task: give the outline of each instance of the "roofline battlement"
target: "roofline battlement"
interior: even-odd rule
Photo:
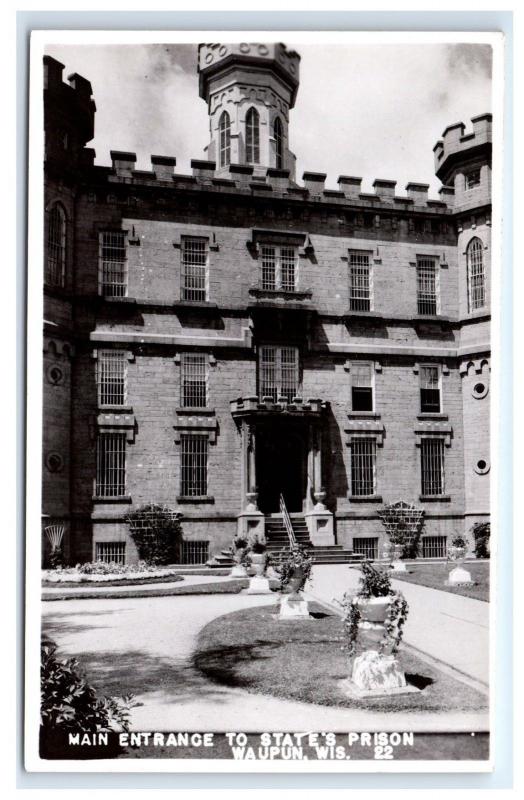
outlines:
[[[465,133],[466,127],[463,122],[458,122],[446,127],[442,134],[442,138],[437,141],[433,149],[435,164],[435,173],[443,183],[448,183],[452,178],[453,171],[459,163],[475,156],[485,154],[489,159],[491,155],[492,135],[492,113],[485,113],[471,118],[472,132]]]
[[[439,198],[428,197],[429,184],[417,182],[406,183],[406,195],[395,195],[396,181],[377,177],[373,182],[374,193],[361,192],[362,177],[342,175],[337,179],[338,189],[326,187],[326,173],[307,171],[303,173],[303,185],[299,185],[290,179],[289,170],[267,168],[264,176],[254,176],[253,164],[230,164],[227,170],[219,169],[214,161],[199,159],[191,159],[191,174],[175,172],[177,160],[175,156],[151,155],[151,170],[136,170],[137,153],[111,150],[111,166],[94,166],[95,151],[91,148],[83,148],[83,167],[95,169],[99,175],[105,173],[109,182],[157,185],[209,190],[228,193],[239,193],[252,195],[346,205],[350,204],[377,210],[384,209],[404,211],[409,210],[439,213],[453,209],[454,187],[444,186],[438,190]]]

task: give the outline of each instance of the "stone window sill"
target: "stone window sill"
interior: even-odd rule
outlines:
[[[417,415],[417,419],[422,420],[441,420],[448,421],[448,414],[437,412],[422,412]]]
[[[348,495],[348,500],[351,502],[356,502],[367,503],[365,502],[374,503],[382,503],[382,495],[372,495],[368,496],[352,495]]]
[[[364,418],[367,419],[381,419],[381,414],[373,411],[348,411],[347,416],[352,419]]]
[[[451,495],[440,495],[436,496],[430,495],[420,495],[418,499],[422,502],[451,502]]]
[[[133,406],[115,405],[99,405],[98,409],[101,414],[109,413],[114,414],[112,413],[133,414]]]
[[[189,416],[193,415],[198,416],[211,416],[215,415],[215,407],[178,407],[174,410],[176,410],[177,415],[185,415]]]
[[[132,499],[130,495],[120,495],[122,496],[109,497],[105,497],[93,496],[92,499],[93,503],[102,504],[118,504],[131,503]]]
[[[213,496],[184,496],[180,495],[176,498],[178,503],[185,504],[201,504],[205,503],[210,504],[214,504],[215,500]]]

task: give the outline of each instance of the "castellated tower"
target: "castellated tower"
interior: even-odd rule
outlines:
[[[490,351],[491,251],[491,186],[492,114],[483,114],[472,119],[472,132],[465,133],[465,125],[461,122],[447,127],[434,149],[436,175],[449,189],[444,189],[454,213],[457,235],[457,253],[459,305],[459,369],[462,381],[464,440],[464,459],[465,527],[467,532],[475,522],[486,521],[489,517],[489,503]]]
[[[292,181],[295,176],[295,155],[289,151],[289,111],[293,108],[298,88],[300,55],[287,49],[283,44],[241,44],[200,44],[198,63],[200,96],[207,102],[210,124],[210,143],[207,148],[208,160],[216,162],[218,172],[229,172],[229,165],[252,165],[254,177],[265,175],[268,168],[287,171]]]

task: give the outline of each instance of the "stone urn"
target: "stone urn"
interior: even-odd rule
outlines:
[[[467,545],[453,545],[453,544],[448,547],[448,555],[449,559],[453,561],[457,566],[457,567],[461,567],[464,563],[467,551]]]
[[[382,547],[382,559],[386,562],[390,564],[393,550],[393,546],[390,540],[386,540]]]
[[[267,557],[267,552],[258,553],[250,552],[250,560],[256,577],[260,577],[264,575],[266,565]]]
[[[287,584],[290,595],[297,597],[303,589],[306,582],[306,574],[302,566],[295,567],[291,576],[289,579]]]
[[[449,574],[447,585],[457,586],[458,585],[473,585],[472,577],[470,572],[463,567],[467,551],[467,543],[463,543],[451,544],[448,549],[448,557],[455,565]]]
[[[392,565],[393,571],[400,572],[407,572],[405,564],[401,559],[403,548],[402,544],[395,543],[393,546],[393,558]]]
[[[370,623],[373,625],[383,625],[387,619],[388,610],[392,600],[392,595],[386,595],[388,596],[363,598],[358,596],[355,601],[358,606],[360,613],[360,623]]]

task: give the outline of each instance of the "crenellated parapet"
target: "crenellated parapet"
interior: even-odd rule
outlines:
[[[92,96],[91,83],[76,72],[68,76],[68,83],[64,82],[62,77],[64,65],[50,56],[44,56],[44,103],[45,113],[44,124],[46,136],[46,161],[55,160],[72,164],[82,160],[82,148],[94,137],[94,130],[96,106]]]
[[[452,183],[457,168],[467,162],[471,162],[479,158],[490,162],[492,145],[492,116],[489,112],[472,118],[472,131],[465,133],[466,127],[464,123],[460,122],[450,125],[444,130],[442,137],[434,146],[435,173],[444,185]]]

